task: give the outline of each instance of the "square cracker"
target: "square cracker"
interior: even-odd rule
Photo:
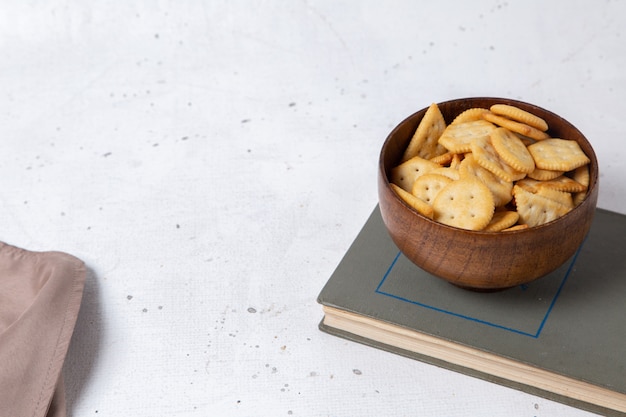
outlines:
[[[393,168],[390,173],[390,182],[395,184],[404,190],[410,193],[416,179],[422,175],[441,167],[438,163],[416,156],[408,160]]]
[[[558,190],[556,189],[545,187],[539,187],[535,194],[548,198],[566,206],[570,208],[574,208],[574,204],[573,200],[572,193]]]
[[[434,220],[447,225],[469,230],[482,230],[491,220],[495,210],[492,194],[485,184],[476,177],[469,176],[451,182],[438,192],[433,202],[432,206],[434,211],[433,216]]]
[[[588,165],[584,165],[582,166],[577,168],[572,172],[571,177],[574,180],[587,188],[590,184],[590,174],[589,167]]]
[[[491,221],[488,224],[483,230],[484,231],[495,232],[504,230],[509,228],[516,224],[519,218],[519,214],[515,211],[505,210],[500,211],[495,211]]]
[[[526,224],[530,227],[538,226],[556,219],[568,213],[571,208],[557,202],[548,198],[531,192],[517,185],[513,186],[513,193],[515,201],[516,209],[519,215],[519,224]]]
[[[447,152],[438,142],[439,138],[445,129],[446,125],[444,118],[436,103],[432,103],[429,107],[419,124],[403,155],[402,161],[408,160],[415,156],[419,156],[426,159],[429,159]]]
[[[517,185],[531,192],[536,193],[542,188],[546,188],[559,191],[573,193],[586,191],[587,187],[564,175],[562,175],[554,179],[543,181],[535,180],[527,177],[516,182]]]
[[[528,150],[534,159],[536,167],[541,169],[557,171],[570,171],[587,164],[591,161],[582,150],[577,142],[573,140],[569,140],[554,138],[549,138],[538,142],[528,146]]]
[[[451,124],[444,130],[439,139],[439,144],[443,146],[446,149],[454,153],[459,154],[470,152],[471,148],[470,144],[473,139],[481,137],[489,137],[490,133],[496,128],[496,125],[481,119],[461,123]]]
[[[489,137],[479,137],[472,140],[471,144],[471,148],[475,161],[484,168],[506,181],[516,181],[525,177],[526,174],[518,171],[509,165],[502,159],[493,146]]]
[[[540,185],[545,188],[549,188],[560,191],[569,192],[582,192],[587,190],[587,186],[584,185],[565,175],[562,175],[554,179],[546,181],[541,181]]]

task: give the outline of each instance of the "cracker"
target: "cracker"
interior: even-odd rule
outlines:
[[[491,192],[484,183],[474,177],[467,177],[450,183],[439,192],[433,203],[434,215],[433,219],[444,224],[451,226],[469,230],[480,230],[486,226],[493,216],[494,210],[493,198]]]
[[[454,180],[439,174],[428,173],[419,177],[414,184],[411,192],[413,195],[431,205],[433,202],[437,194],[447,185]]]
[[[508,232],[513,231],[524,230],[529,228],[528,224],[517,224],[515,225],[510,227],[502,230],[502,232]]]
[[[448,165],[452,160],[454,155],[456,155],[452,152],[448,151],[440,155],[438,155],[429,159],[430,161],[438,164],[442,166]]]
[[[489,137],[478,137],[471,141],[471,149],[477,163],[501,178],[506,181],[515,181],[525,177],[526,174],[518,171],[513,168],[501,159],[499,155],[493,146]]]
[[[576,192],[582,192],[587,190],[587,186],[579,183],[573,179],[568,177],[564,175],[562,175],[554,179],[547,181],[541,181],[539,186],[560,191],[575,193]]]
[[[545,197],[533,193],[517,185],[513,186],[513,193],[515,200],[516,209],[520,217],[518,221],[521,224],[526,224],[530,227],[538,226],[547,223],[560,217],[568,213],[571,209],[557,202]]]
[[[523,110],[515,106],[503,104],[495,104],[490,107],[490,111],[496,114],[525,124],[544,132],[548,130],[548,125],[545,120],[529,112]]]
[[[571,174],[571,178],[578,183],[588,188],[590,183],[590,174],[588,165],[584,165],[574,170]],[[583,202],[587,195],[586,189],[585,191],[573,192],[572,198],[574,206],[577,206]]]
[[[519,218],[519,214],[515,211],[506,210],[504,211],[496,211],[488,225],[482,230],[484,231],[495,232],[504,230],[516,224]]]
[[[472,176],[476,177],[486,184],[492,193],[494,201],[494,205],[497,207],[503,206],[512,200],[512,192],[513,182],[505,180],[479,165],[475,160],[473,155],[469,153],[461,163],[459,169],[459,173],[461,178],[468,176]]]
[[[420,214],[431,219],[433,218],[433,209],[430,205],[411,194],[395,184],[391,183],[392,188],[402,200],[415,210]]]
[[[444,131],[439,139],[439,143],[445,148],[451,152],[459,154],[469,152],[471,149],[470,144],[472,139],[480,137],[488,137],[491,131],[496,128],[495,125],[484,120],[476,120],[467,122],[449,125]]]
[[[488,109],[484,108],[471,108],[464,111],[457,115],[451,123],[451,125],[456,124],[468,122],[482,119],[483,114],[489,111]]]
[[[583,192],[573,193],[572,198],[574,206],[575,207],[581,204],[585,199],[587,195],[587,191]]]
[[[572,194],[568,192],[561,191],[543,186],[540,186],[537,191],[536,194],[550,199],[564,205],[565,207],[573,208],[574,206]]]
[[[543,140],[531,145],[527,148],[534,160],[536,167],[541,169],[563,171],[570,171],[587,164],[590,163],[590,159],[584,153],[577,142],[573,140],[569,140],[554,138]]]
[[[498,126],[506,128],[512,131],[523,135],[528,137],[540,141],[549,138],[548,134],[527,124],[518,122],[496,114],[491,112],[483,114],[483,119],[488,121]]]
[[[528,191],[532,193],[537,193],[540,187],[541,187],[542,181],[541,181],[526,177],[516,182],[515,185],[523,188]]]
[[[527,177],[521,180],[517,181],[516,185],[520,186],[533,193],[537,193],[542,188],[546,188],[558,191],[568,192],[572,193],[585,191],[588,188],[563,174],[555,179],[544,181],[535,180]]]
[[[528,177],[537,180],[544,181],[554,179],[564,174],[564,171],[558,171],[541,169],[536,167],[533,171],[527,174]]]
[[[492,131],[490,135],[491,142],[494,148],[501,158],[510,166],[519,172],[528,173],[532,172],[535,168],[535,164],[533,158],[521,140],[509,130],[501,127]]]
[[[516,132],[512,132],[523,142],[525,146],[528,146],[532,144],[537,142],[537,140],[533,139],[523,135]]]
[[[586,187],[588,187],[590,183],[590,175],[589,166],[587,165],[583,165],[583,166],[576,168],[571,175],[571,178],[577,182],[585,186]]]
[[[403,155],[402,161],[407,161],[413,157],[418,156],[427,159],[434,157],[445,152],[442,146],[438,144],[438,140],[442,133],[446,127],[445,121],[436,103],[432,103],[428,108],[418,126]]]
[[[453,180],[457,180],[461,178],[460,177],[459,170],[453,168],[447,167],[440,167],[431,171],[431,173],[435,174],[439,174],[447,177]]]
[[[404,189],[405,191],[410,192],[414,182],[419,176],[440,167],[439,165],[426,159],[416,156],[393,168],[390,173],[390,181]]]
[[[450,162],[449,168],[453,169],[458,170],[459,167],[461,162],[464,157],[460,154],[454,154],[452,159]]]
[[[433,103],[426,111],[407,147],[400,164],[390,171],[390,182],[393,189],[403,201],[419,213],[438,222],[463,229],[504,232],[518,230],[541,225],[561,217],[585,200],[590,183],[589,158],[576,141],[549,137],[545,120],[517,107],[498,103],[488,108],[471,108],[458,114],[447,127],[437,104]]]

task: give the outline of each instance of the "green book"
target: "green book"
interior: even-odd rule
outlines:
[[[385,228],[377,206],[317,298],[323,308],[324,316],[320,324],[320,330],[342,337],[593,412],[612,416],[626,414],[626,216],[598,208],[589,235],[574,256],[557,270],[528,284],[496,292],[476,292],[459,288],[420,269],[400,253]]]

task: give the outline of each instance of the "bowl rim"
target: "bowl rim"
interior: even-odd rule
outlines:
[[[421,219],[442,228],[472,234],[478,237],[512,236],[522,234],[536,232],[547,228],[571,216],[589,202],[588,198],[599,185],[599,167],[597,157],[591,143],[583,133],[573,124],[563,117],[551,111],[534,104],[515,99],[486,96],[475,96],[473,97],[466,97],[437,102],[437,106],[448,105],[456,102],[486,100],[496,102],[500,104],[521,105],[532,108],[561,120],[574,129],[583,140],[587,142],[591,154],[584,153],[591,159],[589,165],[594,167],[595,176],[590,169],[590,178],[595,179],[588,186],[587,193],[584,200],[577,206],[564,215],[540,225],[518,230],[509,231],[505,234],[498,231],[470,230],[457,227],[438,222],[423,215],[418,212],[398,196],[393,190],[390,185],[390,181],[385,168],[385,151],[389,146],[396,131],[419,113],[427,110],[428,106],[416,111],[403,119],[388,134],[380,150],[379,157],[379,174],[384,180],[385,186],[404,207]]]

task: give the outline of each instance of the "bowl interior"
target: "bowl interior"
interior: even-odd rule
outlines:
[[[398,197],[389,185],[390,169],[399,164],[406,147],[427,109],[423,109],[406,118],[389,134],[381,150],[379,165],[379,201],[383,220],[393,240],[407,257],[416,264],[431,273],[463,287],[478,289],[491,289],[506,288],[536,279],[559,267],[573,255],[588,232],[595,210],[598,192],[598,165],[596,156],[590,143],[576,127],[560,116],[534,105],[515,100],[500,98],[479,97],[447,101],[437,104],[448,124],[463,110],[476,107],[488,108],[497,103],[510,104],[542,117],[549,125],[548,133],[553,137],[576,140],[590,160],[590,182],[586,199],[578,206],[562,217],[540,226],[508,233],[464,230],[442,224],[419,214]]]

